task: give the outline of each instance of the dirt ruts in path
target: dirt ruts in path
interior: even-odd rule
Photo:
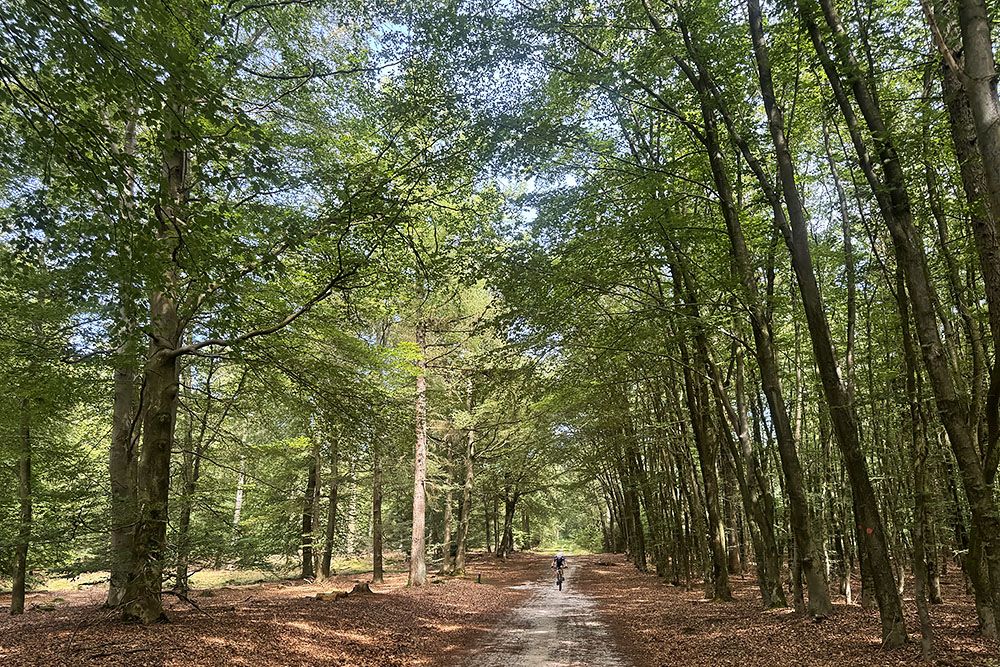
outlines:
[[[581,667],[585,666],[626,667],[626,662],[618,653],[606,626],[599,618],[595,600],[574,588],[574,570],[587,564],[567,567],[563,590],[559,592],[553,579],[535,582],[528,585],[534,592],[528,600],[512,612],[491,634],[484,649],[469,658],[466,667]]]

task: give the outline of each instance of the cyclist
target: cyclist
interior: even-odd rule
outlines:
[[[558,589],[561,591],[564,577],[563,575],[563,571],[566,565],[566,559],[561,550],[553,558],[551,567],[556,572],[556,581]]]

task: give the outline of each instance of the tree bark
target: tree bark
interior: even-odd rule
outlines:
[[[303,505],[301,529],[301,579],[311,579],[315,577],[313,555],[314,533],[315,503],[316,490],[318,486],[317,452],[319,448],[314,437],[314,443],[310,453],[310,460],[305,493],[303,499]]]
[[[120,606],[124,599],[127,583],[132,571],[132,535],[134,530],[137,507],[136,488],[136,448],[139,431],[137,423],[138,393],[136,386],[136,368],[125,360],[114,371],[114,390],[111,443],[109,461],[111,526],[110,533],[111,562],[110,567],[110,579],[106,606],[112,608]]]
[[[14,554],[14,563],[10,615],[18,615],[24,613],[28,555],[31,538],[33,519],[32,474],[31,410],[29,398],[21,398],[20,410],[18,465],[18,484],[19,518]]]
[[[383,557],[383,525],[382,514],[383,494],[381,446],[377,435],[372,445],[373,467],[372,488],[372,564],[373,568],[372,583],[379,584],[383,583],[384,576]]]
[[[465,572],[467,543],[470,523],[474,481],[475,431],[474,425],[470,425],[466,434],[466,445],[463,458],[463,485],[457,541],[456,557],[454,570],[457,575]],[[473,407],[472,382],[471,377],[468,382],[467,397],[467,405],[471,418]]]
[[[335,437],[331,440],[330,451],[330,476],[328,484],[328,503],[324,547],[321,565],[321,575],[327,579],[332,573],[332,559],[336,532],[339,484],[339,437]],[[379,476],[381,472],[377,449],[377,442],[373,442],[373,465]],[[375,486],[380,485],[381,480],[376,478],[376,472],[373,471],[373,536],[374,534],[374,520]],[[374,539],[373,541],[373,558],[374,556]]]
[[[419,350],[418,368],[416,381],[415,422],[416,436],[413,493],[410,563],[408,586],[423,586],[426,582],[425,536],[426,492],[425,488],[427,457],[427,408],[426,385],[426,324],[420,321],[416,327],[416,340]]]
[[[520,495],[517,491],[511,492],[509,490],[503,499],[504,509],[504,514],[503,525],[501,533],[502,537],[495,555],[499,558],[508,558],[514,549],[514,540],[513,536],[516,505]]]
[[[162,607],[161,588],[168,516],[170,458],[173,447],[179,386],[179,368],[177,351],[183,332],[183,324],[177,312],[176,292],[179,279],[174,253],[181,243],[180,231],[184,226],[184,210],[188,157],[183,145],[183,109],[170,99],[161,142],[163,149],[161,189],[157,209],[156,253],[166,266],[161,284],[150,295],[149,347],[144,373],[144,404],[141,455],[138,466],[137,498],[138,514],[132,541],[133,552],[132,573],[128,581],[122,617],[127,621],[148,624],[167,620]],[[180,85],[171,79],[167,87]]]
[[[958,0],[958,11],[965,65],[962,79],[974,121],[982,171],[986,185],[991,216],[980,215],[972,220],[989,307],[991,328],[995,347],[995,357],[987,399],[986,410],[988,433],[983,459],[984,474],[987,484],[992,485],[1000,462],[1000,352],[1000,283],[1000,235],[996,226],[1000,218],[1000,101],[997,90],[997,73],[987,5],[984,0]],[[995,553],[1000,547],[992,546],[987,548],[994,599],[994,613],[1000,616],[1000,565],[992,562],[1000,559]]]
[[[200,466],[200,445],[195,446],[193,434],[193,419],[189,411],[185,421],[181,470],[182,484],[181,495],[179,499],[180,509],[177,524],[177,558],[174,590],[186,595],[189,589],[188,575],[190,554],[190,527],[194,493],[196,489]],[[190,376],[188,372],[186,384],[190,384]],[[190,386],[186,387],[190,394]]]
[[[443,522],[444,532],[442,542],[442,560],[439,571],[442,575],[451,573],[452,567],[451,553],[452,539],[452,509],[454,497],[451,460],[452,450],[451,441],[448,437],[445,464],[446,474],[445,483],[447,487],[444,502]]]
[[[121,344],[114,368],[111,446],[109,460],[111,526],[110,531],[111,560],[107,607],[116,608],[123,602],[128,580],[132,571],[132,536],[135,526],[137,507],[137,446],[140,433],[139,394],[137,385],[139,349],[137,326],[137,299],[129,280],[133,269],[131,248],[126,243],[119,255],[127,262],[121,271],[127,274],[119,279],[118,293],[121,316]],[[134,212],[134,201],[136,184],[134,170],[126,166],[126,190],[121,198],[120,209],[123,218],[128,219]],[[135,154],[137,125],[134,116],[126,124],[122,151],[127,157]]]
[[[123,613],[125,620],[145,624],[166,621],[161,596],[163,561],[166,550],[166,536],[170,454],[173,446],[179,379],[177,357],[172,354],[179,344],[181,330],[174,299],[165,292],[155,292],[151,300],[152,335],[145,375],[145,394],[148,398],[142,432],[142,451],[138,469],[138,493],[139,513],[133,536],[133,572],[128,583]]]

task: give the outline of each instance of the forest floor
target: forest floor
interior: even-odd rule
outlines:
[[[619,555],[587,557],[578,573],[577,588],[593,599],[620,650],[636,667],[897,667],[928,664],[920,661],[919,628],[911,590],[903,596],[911,643],[894,651],[881,650],[878,611],[845,604],[842,598],[834,599],[834,615],[821,623],[799,616],[789,609],[765,610],[760,602],[754,575],[730,577],[735,599],[732,603],[706,601],[700,586],[691,591],[661,582],[655,575],[638,573],[627,559]],[[944,604],[930,607],[934,636],[932,663],[942,667],[1000,667],[1000,651],[977,634],[974,606],[957,579],[950,576],[943,580]]]
[[[118,614],[101,608],[106,592],[98,586],[84,591],[33,592],[28,595],[25,615],[16,617],[0,614],[0,665],[7,667],[88,665],[97,667],[152,666],[174,667],[243,666],[405,666],[461,664],[505,614],[530,595],[529,585],[547,571],[546,557],[520,555],[505,562],[483,556],[471,557],[465,578],[429,578],[438,582],[418,589],[406,588],[406,573],[388,573],[383,586],[373,586],[374,595],[357,594],[333,601],[315,600],[316,593],[350,590],[365,575],[344,575],[313,583],[297,580],[211,589],[211,594],[194,590],[189,597],[200,610],[170,595],[163,597],[171,623],[144,627],[125,625],[118,620]],[[9,606],[10,595],[0,595],[0,609]]]
[[[343,575],[321,582],[285,581],[217,588],[191,593],[199,609],[170,596],[165,598],[172,623],[148,627],[126,626],[102,607],[104,590],[31,592],[23,617],[0,616],[0,666],[17,667],[40,665],[151,666],[178,667],[271,665],[276,666],[332,665],[373,666],[463,665],[470,667],[518,666],[671,667],[729,666],[750,667],[920,666],[918,640],[893,652],[879,648],[877,612],[837,602],[833,618],[817,624],[788,610],[764,610],[757,599],[753,576],[733,577],[734,603],[705,602],[699,592],[665,584],[652,575],[638,573],[621,555],[574,556],[564,591],[555,591],[546,555],[518,554],[505,562],[479,555],[471,560],[467,578],[431,578],[440,582],[418,589],[405,588],[405,573],[391,573],[373,595],[354,595],[328,602],[315,599],[316,593],[349,589],[365,575]],[[954,667],[1000,667],[998,650],[977,636],[973,606],[956,581],[945,580],[945,604],[932,607],[935,665]],[[911,637],[917,627],[912,598],[906,600]],[[0,606],[9,605],[9,595],[0,595]]]

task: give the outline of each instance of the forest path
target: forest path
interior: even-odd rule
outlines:
[[[467,667],[506,667],[512,665],[520,667],[625,667],[626,661],[619,655],[606,625],[597,616],[597,604],[593,598],[575,590],[573,584],[573,574],[578,566],[569,566],[567,570],[562,592],[557,589],[553,577],[529,585],[535,592],[524,604],[514,610],[492,633],[485,648],[467,661]]]

